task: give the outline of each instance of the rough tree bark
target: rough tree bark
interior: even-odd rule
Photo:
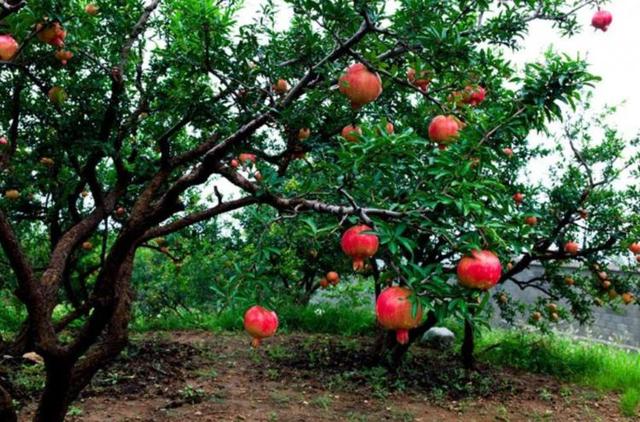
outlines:
[[[13,404],[13,400],[9,392],[4,388],[0,384],[0,421],[7,422],[17,422],[17,416]]]

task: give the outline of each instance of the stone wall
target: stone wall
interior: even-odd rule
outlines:
[[[619,310],[614,310],[607,306],[594,308],[594,325],[581,327],[577,324],[559,323],[557,331],[575,336],[616,343],[640,349],[640,307],[634,304],[633,306],[621,306]],[[511,295],[526,303],[533,303],[541,293],[534,289],[521,290],[515,283],[507,283],[502,287]],[[534,265],[517,276],[518,280],[527,280],[540,275],[542,271],[542,267],[538,265]],[[498,311],[494,318],[494,324],[501,326],[505,322],[500,320]],[[615,271],[607,270],[611,274],[615,274]]]

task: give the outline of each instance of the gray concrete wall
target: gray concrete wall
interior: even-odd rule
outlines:
[[[634,304],[633,306],[621,306],[617,311],[606,305],[602,307],[595,307],[593,311],[594,315],[594,323],[589,326],[580,326],[574,323],[561,322],[557,326],[557,331],[570,335],[605,341],[635,347],[640,347],[640,307]],[[523,291],[516,284],[508,282],[503,287],[510,295],[526,303],[532,303],[542,294],[538,291],[530,288]],[[518,280],[527,280],[542,274],[542,266],[533,265],[517,276]],[[494,325],[503,326],[506,324],[499,317],[499,312],[495,312]],[[610,269],[609,274],[615,274]]]

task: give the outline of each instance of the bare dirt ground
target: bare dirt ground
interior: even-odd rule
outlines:
[[[624,421],[618,410],[618,398],[560,382],[549,377],[481,365],[478,372],[467,372],[461,369],[454,356],[416,346],[405,367],[392,374],[374,364],[369,357],[370,339],[301,334],[281,335],[267,341],[256,352],[249,347],[249,338],[239,334],[213,334],[205,332],[174,332],[149,334],[135,338],[126,352],[111,366],[99,374],[70,412],[69,421],[95,422],[114,421],[386,421]],[[32,403],[21,411],[21,421],[29,420],[33,410]]]

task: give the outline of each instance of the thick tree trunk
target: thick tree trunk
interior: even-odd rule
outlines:
[[[412,344],[423,336],[426,331],[433,327],[438,322],[435,313],[430,312],[427,316],[426,320],[418,327],[409,331],[409,342],[403,345],[398,343],[394,332],[383,330],[379,330],[373,349],[373,354],[376,360],[394,369],[399,367],[404,357]]]
[[[17,422],[17,416],[15,410],[13,406],[13,400],[11,396],[7,390],[0,386],[0,421],[7,422]]]
[[[47,373],[45,387],[39,403],[34,422],[63,422],[70,403],[69,397],[69,393],[71,385],[71,375],[72,365],[67,361],[48,361],[46,365]]]
[[[131,315],[132,292],[130,286],[130,281],[133,263],[133,254],[122,263],[118,273],[118,277],[114,280],[112,289],[108,289],[112,296],[103,298],[107,301],[100,309],[94,309],[94,315],[98,314],[103,315],[106,319],[100,334],[101,341],[89,347],[84,354],[71,348],[63,359],[49,359],[45,361],[47,372],[45,387],[33,422],[63,422],[70,405],[90,382],[95,373],[113,360],[123,349],[127,343],[128,333],[128,325]],[[83,340],[88,344],[92,341],[89,337]]]
[[[469,369],[473,369],[475,365],[474,350],[474,329],[472,323],[467,319],[465,319],[464,328],[464,337],[461,352],[462,361],[464,368]]]

